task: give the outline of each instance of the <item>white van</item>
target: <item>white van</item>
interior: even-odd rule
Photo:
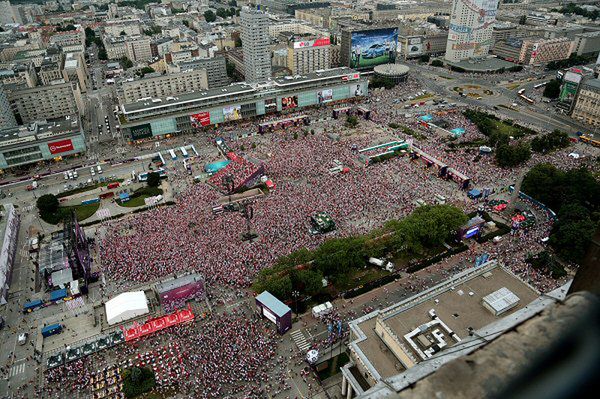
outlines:
[[[90,172],[91,176],[95,176],[95,172],[94,167],[90,167]]]
[[[437,194],[435,196],[435,200],[437,204],[442,205],[444,205],[446,202],[446,198],[444,196]]]
[[[100,165],[97,165],[97,170],[98,174],[102,174],[103,173],[102,169]]]
[[[394,264],[391,262],[387,262],[378,258],[370,257],[369,259],[369,263],[384,269],[389,272],[393,272],[395,269]]]

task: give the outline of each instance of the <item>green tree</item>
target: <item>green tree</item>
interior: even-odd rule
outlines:
[[[150,172],[152,173],[148,173],[147,183],[148,187],[157,187],[160,185],[161,177],[160,179],[160,174],[157,172]]]
[[[57,211],[59,207],[59,203],[58,199],[55,195],[51,194],[46,194],[39,197],[36,202],[37,207],[41,215],[49,215],[53,214]]]
[[[358,120],[356,116],[350,115],[348,116],[347,116],[345,125],[350,128],[355,128],[357,125],[358,127]]]
[[[216,21],[216,17],[215,13],[211,10],[206,10],[203,15],[207,23],[215,22]]]
[[[242,42],[241,37],[238,36],[235,38],[234,45],[236,48],[241,48],[242,46]]]
[[[147,74],[152,73],[156,72],[155,71],[152,67],[146,66],[136,72],[137,75],[141,77],[143,77]]]
[[[559,220],[555,225],[550,236],[549,243],[556,252],[558,256],[565,260],[580,263],[583,259],[592,237],[595,231],[598,227],[598,223],[594,223],[589,217],[575,220],[569,218],[561,219],[559,214]]]
[[[521,25],[525,25],[527,20],[527,16],[526,15],[522,15],[519,20],[519,24]]]
[[[419,59],[420,59],[420,61],[424,63],[428,63],[430,60],[430,55],[426,54],[422,54],[424,55],[421,55]]]
[[[348,237],[346,238],[338,238],[325,241],[315,252],[314,265],[326,276],[331,276],[334,280],[340,275],[348,273],[351,269],[364,266],[364,247],[365,237]]]
[[[431,65],[435,67],[443,67],[444,65],[443,61],[439,60],[440,59],[436,59],[432,61],[430,65]]]
[[[152,390],[156,384],[156,380],[154,372],[150,368],[142,367],[133,367],[132,369],[126,369],[123,373],[123,386],[122,391],[127,399],[134,398]]]
[[[369,86],[374,89],[377,88],[383,87],[386,89],[390,89],[394,87],[396,85],[393,79],[385,77],[375,76],[371,78]]]
[[[120,59],[120,63],[121,65],[124,69],[128,69],[133,67],[133,63],[128,57],[124,56]]]
[[[300,270],[296,275],[297,280],[295,285],[304,293],[312,296],[318,293],[323,289],[322,282],[323,278],[323,274],[318,270]]]
[[[557,211],[562,204],[559,196],[555,194],[560,191],[563,185],[564,177],[564,173],[551,164],[545,163],[541,163],[534,166],[525,176],[520,189],[527,194],[551,208]]]
[[[536,152],[546,153],[557,149],[569,147],[570,143],[569,136],[564,132],[558,130],[554,130],[553,132],[536,137],[532,140],[531,145],[532,150]]]
[[[125,31],[124,30],[120,32],[120,36],[126,36],[127,35]]]
[[[106,49],[103,46],[101,49],[100,47],[98,54],[98,58],[101,60],[108,60],[108,57]]]
[[[513,167],[521,164],[529,160],[531,156],[531,152],[529,144],[525,143],[519,143],[514,145],[506,144],[501,144],[497,146],[495,155],[497,164],[502,167]]]
[[[228,5],[232,7],[237,7],[237,1],[235,0],[229,0]]]
[[[553,79],[548,82],[544,88],[543,95],[545,97],[553,99],[558,98],[558,97],[560,93],[560,88],[561,84],[559,80],[557,79]]]

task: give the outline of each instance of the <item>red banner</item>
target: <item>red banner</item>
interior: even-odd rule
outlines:
[[[74,150],[74,147],[71,139],[65,139],[67,140],[63,140],[55,142],[48,143],[48,146],[49,150],[52,154],[56,154],[70,151]]]
[[[203,127],[209,125],[210,125],[210,113],[208,112],[203,112],[199,113],[190,115],[190,121],[193,127],[196,128]]]
[[[149,320],[140,326],[136,321],[131,328],[127,329],[121,327],[124,333],[125,339],[127,341],[131,341],[164,329],[171,326],[187,322],[194,320],[195,316],[192,311],[190,306],[188,304],[188,308],[183,309],[171,314],[158,318]]]

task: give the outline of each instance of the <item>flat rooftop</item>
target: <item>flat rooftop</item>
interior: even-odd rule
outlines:
[[[441,351],[455,344],[456,340],[451,337],[455,334],[461,341],[469,336],[469,329],[477,330],[525,307],[539,296],[535,290],[502,267],[492,264],[476,269],[470,269],[424,292],[381,311],[374,312],[374,317],[365,316],[353,322],[363,335],[364,339],[359,338],[353,342],[359,348],[363,363],[369,363],[383,379],[397,374],[405,369],[400,362],[375,331],[376,323],[387,327],[388,331],[394,334],[416,363],[423,360],[404,336],[418,329],[423,330],[411,340],[424,352],[429,342],[433,341],[436,335],[441,337],[447,346],[441,349]],[[484,297],[505,287],[519,298],[518,304],[497,317],[482,305]],[[433,309],[438,319],[453,332],[449,333],[438,324],[433,327],[425,328],[426,323],[432,323],[433,318],[429,312]]]
[[[251,84],[243,82],[234,84],[229,86],[182,94],[175,96],[156,98],[148,98],[131,103],[123,105],[124,113],[129,113],[156,108],[169,106],[208,99],[218,97],[229,96],[266,90],[284,90],[303,83],[330,79],[349,75],[358,74],[358,72],[350,68],[343,67],[318,71],[304,75],[289,76],[271,79],[267,81],[255,84]]]
[[[27,142],[33,142],[37,140],[42,140],[66,134],[81,133],[79,118],[76,114],[55,119],[39,121],[26,126],[20,126],[3,129],[0,129],[0,146],[7,146]]]

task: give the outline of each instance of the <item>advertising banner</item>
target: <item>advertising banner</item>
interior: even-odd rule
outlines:
[[[572,102],[576,95],[578,87],[578,83],[577,83],[570,81],[565,80],[561,89],[560,95],[559,98],[560,101]]]
[[[287,96],[289,97],[284,97],[281,99],[282,103],[282,110],[296,108],[298,105],[298,97],[296,96]]]
[[[356,84],[356,86],[352,85],[351,89],[353,92],[353,94],[355,97],[364,95],[364,92],[361,84]]]
[[[350,68],[371,68],[377,65],[395,62],[396,51],[398,36],[398,28],[384,28],[382,29],[370,30],[353,32],[351,36],[351,57]]]
[[[294,49],[297,49],[311,47],[318,47],[330,45],[330,38],[328,37],[322,37],[324,38],[319,38],[314,40],[302,41],[300,41],[294,42]]]
[[[224,121],[226,122],[233,121],[241,119],[241,106],[239,105],[235,105],[233,106],[228,106],[223,108]]]
[[[68,139],[64,140],[53,142],[48,143],[48,147],[51,154],[57,154],[74,150],[74,147],[71,139]]]
[[[275,98],[270,98],[272,99],[266,99],[265,102],[265,113],[272,113],[277,111],[277,102]]]
[[[145,124],[137,126],[131,128],[130,130],[131,132],[131,136],[133,140],[138,140],[150,137],[152,137],[152,129],[150,124]]]
[[[190,115],[190,120],[192,127],[197,128],[199,128],[210,125],[210,113],[208,112],[203,112],[199,113]]]
[[[417,43],[410,43],[408,44],[407,53],[409,56],[413,56],[422,55],[423,51],[423,45],[421,42],[420,38],[419,38]],[[411,39],[411,42],[414,40],[415,39]]]
[[[320,104],[332,101],[333,99],[333,90],[331,89],[327,89],[317,92],[318,103]]]

